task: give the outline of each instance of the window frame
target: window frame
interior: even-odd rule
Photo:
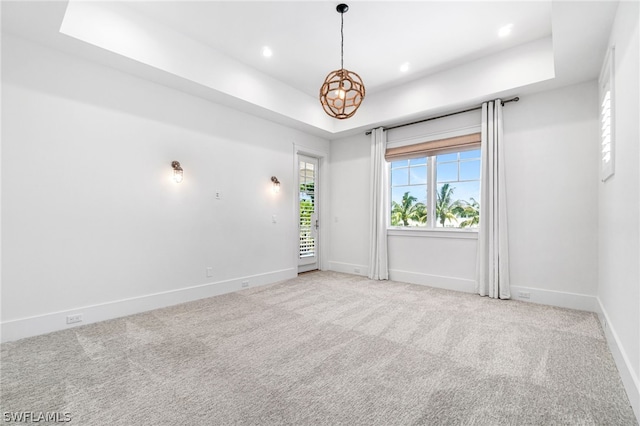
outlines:
[[[454,227],[438,227],[436,221],[437,187],[438,189],[437,172],[437,156],[452,153],[456,153],[477,150],[481,150],[481,143],[470,145],[462,145],[448,148],[437,152],[427,156],[422,155],[408,156],[404,159],[410,160],[414,158],[426,158],[427,172],[427,180],[426,185],[427,197],[426,202],[427,206],[427,220],[424,226],[395,226],[391,224],[392,196],[389,196],[389,207],[388,205],[389,218],[387,226],[387,235],[420,236],[445,237],[452,238],[477,238],[477,235],[479,227],[470,228]],[[395,161],[400,161],[402,158],[388,160],[389,164],[388,170],[389,176],[388,182],[389,182],[388,190],[392,193],[393,188],[391,176],[392,172],[391,164]],[[456,160],[459,169],[460,158]],[[480,162],[483,156],[480,152]],[[472,236],[463,236],[466,234]],[[481,181],[481,177],[477,180]]]

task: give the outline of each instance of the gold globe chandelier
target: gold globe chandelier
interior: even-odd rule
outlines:
[[[339,119],[345,119],[349,118],[355,114],[365,96],[365,88],[361,78],[357,73],[348,70],[344,68],[344,35],[343,31],[344,23],[343,19],[345,14],[348,10],[348,5],[344,4],[339,4],[335,9],[341,14],[341,68],[330,72],[327,76],[320,90],[320,101],[325,112],[332,117]]]

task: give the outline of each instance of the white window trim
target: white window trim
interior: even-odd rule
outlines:
[[[436,222],[435,224],[436,214],[437,192],[436,187],[437,189],[436,162],[436,156],[431,156],[427,158],[428,166],[427,186],[428,190],[427,209],[427,221],[426,225],[429,230],[436,229]]]
[[[434,228],[428,229],[424,227],[387,227],[387,236],[419,237],[440,238],[467,239],[478,239],[478,229],[458,228]]]

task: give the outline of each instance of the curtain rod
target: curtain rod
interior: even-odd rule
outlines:
[[[433,120],[447,117],[467,112],[478,110],[482,108],[482,105],[480,105],[475,107],[467,109],[446,114],[421,120],[403,124],[393,126],[389,127],[383,128],[385,131],[398,128],[416,124]],[[514,98],[507,100],[501,102],[503,106],[507,103],[512,102],[518,102],[520,97],[514,97]],[[369,135],[373,132],[370,130],[365,133],[365,135]]]

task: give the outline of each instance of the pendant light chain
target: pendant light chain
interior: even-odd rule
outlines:
[[[341,13],[341,69],[344,69],[344,63],[343,65],[344,59],[343,61],[344,55],[344,34],[343,30],[344,24],[344,13]]]

